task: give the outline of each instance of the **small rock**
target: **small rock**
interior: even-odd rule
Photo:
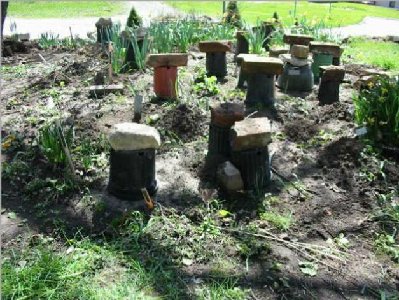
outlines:
[[[227,161],[219,166],[217,172],[217,178],[219,182],[226,191],[238,191],[243,189],[244,188],[244,184],[240,172],[231,162]]]
[[[302,59],[306,59],[308,57],[309,53],[309,48],[308,46],[300,45],[292,45],[290,52],[292,56],[298,58]]]
[[[111,147],[115,150],[130,150],[151,149],[155,149],[159,148],[161,143],[160,136],[157,130],[150,126],[142,124],[132,123],[121,123],[113,126],[109,135],[109,140]]]

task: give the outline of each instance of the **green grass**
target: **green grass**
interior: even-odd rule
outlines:
[[[369,16],[391,18],[399,19],[399,11],[392,9],[368,5],[352,3],[332,3],[330,15],[330,4],[321,4],[304,2],[300,1],[297,6],[296,16],[299,17],[304,15],[309,19],[325,19],[327,25],[336,26],[342,26],[356,24],[362,21],[364,17]],[[280,19],[287,25],[293,24],[294,8],[294,1],[281,3],[274,2],[260,2],[256,3],[242,2],[238,2],[238,6],[242,17],[245,21],[255,24],[258,18],[262,20],[266,20],[272,18],[274,12],[277,12]],[[195,1],[195,5],[192,1],[180,2],[182,1],[169,1],[168,4],[178,9],[188,12],[202,13],[211,16],[222,16],[222,2]]]
[[[399,71],[399,60],[397,59],[399,56],[399,44],[391,42],[378,41],[361,38],[354,38],[349,41],[348,47],[345,50],[343,56],[343,61],[346,62],[353,61],[355,62],[367,64],[389,70],[395,71]]]
[[[12,17],[29,18],[63,18],[86,17],[109,17],[123,13],[126,7],[126,3],[117,1],[17,1],[10,1],[8,11],[8,16]]]
[[[283,215],[272,211],[267,211],[265,212],[260,214],[260,218],[268,222],[272,225],[278,229],[283,231],[288,230],[293,223],[293,219],[291,213]]]

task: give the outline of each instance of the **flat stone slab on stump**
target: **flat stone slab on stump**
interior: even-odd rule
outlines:
[[[241,65],[243,71],[248,74],[259,74],[274,75],[278,75],[282,74],[283,70],[283,64],[282,60],[278,58],[269,57],[253,56],[245,57]]]
[[[199,48],[200,52],[226,52],[231,51],[231,41],[226,41],[228,40],[224,41],[203,41],[199,42]]]
[[[310,51],[313,53],[331,54],[334,57],[340,57],[343,51],[342,50],[338,44],[321,42],[317,41],[311,41],[309,47]]]
[[[309,45],[310,42],[314,40],[315,39],[311,36],[307,35],[289,34],[285,34],[283,37],[283,42],[287,44],[294,45],[305,45],[305,46]]]
[[[269,51],[269,55],[270,57],[274,57],[278,58],[281,54],[288,54],[290,51],[290,49],[283,47],[274,47],[276,48],[271,48]]]
[[[285,63],[287,62],[294,66],[300,67],[308,65],[312,63],[313,61],[312,59],[308,58],[302,59],[294,57],[290,54],[282,54],[281,56],[280,54],[280,59]]]
[[[249,118],[235,123],[232,129],[231,137],[232,145],[232,150],[237,151],[260,148],[266,147],[271,141],[271,136],[273,131],[271,128],[271,123],[269,119],[265,117],[260,118]]]
[[[109,141],[113,150],[133,150],[152,149],[156,149],[160,147],[161,142],[159,132],[153,127],[147,125],[135,123],[122,123],[118,124],[115,124],[112,128],[109,135]]]
[[[186,66],[188,62],[188,54],[184,53],[168,53],[164,54],[150,54],[147,59],[147,65],[148,65],[155,68],[158,67],[171,67]]]
[[[115,93],[120,92],[118,93],[123,93],[124,86],[120,84],[115,84],[117,85],[95,85],[90,87],[90,95],[93,96],[101,96],[106,95],[111,93]]]
[[[322,80],[325,81],[335,81],[339,82],[343,80],[345,75],[345,68],[340,66],[321,66],[320,68],[322,71]]]
[[[211,123],[220,126],[225,127],[229,127],[233,125],[236,121],[240,121],[244,119],[244,113],[245,111],[243,103],[226,103],[216,104],[210,107],[211,113]]]
[[[236,56],[238,57],[236,59],[238,64],[241,64],[244,59],[247,58],[260,56],[257,54],[252,54],[242,53]]]

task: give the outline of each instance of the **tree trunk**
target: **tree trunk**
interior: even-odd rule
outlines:
[[[7,14],[8,4],[9,4],[8,1],[2,1],[1,4],[1,39],[3,38],[3,34],[4,22]]]

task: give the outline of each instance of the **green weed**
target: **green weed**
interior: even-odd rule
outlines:
[[[275,227],[280,230],[284,231],[288,230],[293,223],[292,213],[286,214],[282,214],[275,212],[271,211],[267,211],[260,214],[260,218],[268,222]]]

